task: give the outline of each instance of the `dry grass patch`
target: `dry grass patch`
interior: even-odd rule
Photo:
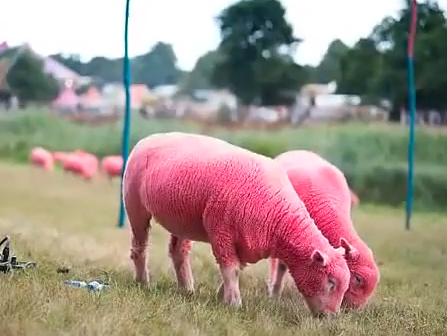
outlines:
[[[364,311],[341,316],[331,321],[318,321],[310,318],[303,302],[289,281],[282,300],[271,300],[266,297],[266,262],[250,267],[243,273],[241,287],[245,306],[239,311],[232,310],[216,300],[215,291],[219,282],[219,276],[208,246],[203,244],[196,244],[193,251],[193,269],[196,281],[197,293],[193,296],[185,296],[177,290],[167,252],[167,235],[161,228],[154,226],[150,256],[153,284],[148,290],[133,284],[130,263],[128,258],[129,232],[116,228],[117,206],[119,200],[118,183],[111,184],[103,178],[90,184],[59,172],[51,174],[26,167],[4,164],[0,164],[0,235],[11,234],[14,249],[20,260],[30,258],[40,266],[26,274],[17,274],[11,277],[0,275],[0,336],[77,335],[124,335],[231,335],[278,335],[389,336],[393,334],[423,336],[445,335],[447,323],[447,296],[443,294],[447,284],[445,266],[447,259],[447,218],[436,215],[419,214],[415,216],[413,232],[404,232],[402,212],[388,209],[363,207],[355,211],[355,222],[359,231],[374,251],[381,265],[382,279],[379,290],[370,306]],[[64,287],[62,282],[67,279],[94,279],[104,269],[111,272],[112,287],[98,295],[91,294],[84,290]],[[72,265],[69,274],[60,274],[55,271],[62,264]]]

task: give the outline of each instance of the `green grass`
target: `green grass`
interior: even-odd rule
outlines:
[[[101,177],[89,184],[60,172],[50,173],[20,165],[0,163],[0,174],[2,181],[0,191],[0,233],[12,235],[13,248],[20,259],[33,259],[40,266],[26,274],[16,274],[11,277],[0,275],[0,336],[78,335],[91,336],[95,335],[122,336],[145,335],[232,335],[349,336],[373,335],[378,336],[402,335],[427,336],[445,335],[447,321],[447,296],[443,294],[447,283],[445,275],[447,218],[436,214],[415,214],[413,231],[404,232],[402,211],[370,206],[357,208],[354,213],[354,222],[360,234],[373,250],[380,265],[382,278],[378,290],[371,303],[364,311],[341,315],[331,321],[319,321],[310,317],[303,301],[289,280],[283,297],[277,300],[267,298],[265,283],[267,272],[265,261],[246,268],[242,276],[243,309],[235,310],[227,307],[216,299],[215,292],[219,283],[219,275],[208,245],[196,244],[193,249],[192,259],[197,293],[188,297],[177,290],[170,262],[167,256],[167,233],[155,224],[153,230],[149,260],[153,281],[150,289],[143,289],[133,283],[129,255],[129,231],[115,228],[119,195],[117,182],[111,184]],[[98,296],[92,295],[83,290],[64,287],[62,281],[68,279],[93,279],[104,269],[112,274],[112,287]],[[55,272],[59,266],[68,264],[71,268],[69,275]]]
[[[345,172],[350,185],[364,202],[403,208],[407,192],[407,172],[408,128],[399,125],[353,123],[355,124],[321,125],[272,132],[243,130],[231,131],[220,128],[207,129],[209,135],[221,138],[235,144],[268,156],[274,156],[290,149],[306,149],[313,150],[332,162]],[[27,161],[30,150],[35,146],[42,146],[52,151],[67,151],[82,149],[90,152],[100,157],[121,152],[121,140],[122,124],[99,126],[84,126],[73,124],[56,116],[49,115],[47,110],[35,109],[0,117],[0,158],[23,163]],[[447,141],[447,132],[418,126],[416,138],[414,194],[414,203],[417,210],[446,212],[447,198],[447,176],[444,172],[447,165],[447,152],[445,148]],[[199,125],[178,120],[144,120],[135,112],[132,117],[130,141],[131,147],[141,138],[153,133],[177,130],[198,133],[205,131]]]
[[[326,125],[288,129],[273,132],[244,130],[231,132],[223,129],[211,129],[209,134],[266,155],[273,156],[287,150],[299,148],[314,150],[343,168],[357,167],[372,162],[400,164],[407,161],[408,128],[397,125],[374,124],[353,123],[355,124]],[[115,125],[91,126],[73,124],[56,116],[49,115],[47,110],[34,110],[27,111],[0,117],[0,158],[12,158],[19,161],[26,160],[31,148],[38,145],[53,150],[72,150],[81,148],[100,156],[121,153],[122,124]],[[415,158],[419,165],[428,166],[447,165],[447,152],[444,145],[447,141],[447,132],[434,132],[429,129],[418,127]],[[204,129],[196,124],[179,120],[145,120],[136,112],[132,115],[130,141],[132,147],[141,138],[153,133],[171,131],[200,132]]]

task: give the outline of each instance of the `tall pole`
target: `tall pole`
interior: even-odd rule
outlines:
[[[414,69],[414,47],[417,19],[417,4],[416,0],[412,0],[411,5],[411,19],[410,28],[408,36],[408,48],[407,52],[408,60],[408,102],[410,117],[410,124],[408,148],[408,168],[407,189],[406,212],[406,216],[405,229],[410,231],[413,201],[414,177],[414,158],[415,136],[416,103],[416,97]]]
[[[130,98],[130,81],[131,83],[130,64],[128,50],[128,28],[129,24],[130,4],[130,0],[126,0],[125,16],[124,33],[124,49],[123,72],[123,78],[125,93],[125,111],[123,127],[122,138],[122,149],[123,165],[121,173],[120,202],[119,216],[118,223],[118,227],[122,228],[124,226],[125,218],[125,211],[122,192],[123,178],[124,172],[126,165],[129,153],[130,122],[131,117]]]

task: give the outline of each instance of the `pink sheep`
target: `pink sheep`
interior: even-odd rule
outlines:
[[[97,174],[99,163],[97,157],[92,154],[79,150],[74,152],[67,155],[64,160],[63,167],[65,171],[71,172],[75,174],[80,176],[86,180],[90,180]]]
[[[98,158],[94,155],[90,153],[83,152],[79,152],[78,156],[81,160],[83,169],[80,171],[82,177],[86,180],[91,180],[98,172],[99,166],[99,162]]]
[[[292,184],[298,195],[303,201],[309,213],[324,236],[328,238],[330,244],[336,248],[342,246],[345,250],[347,263],[351,273],[351,277],[349,289],[345,294],[342,306],[346,308],[359,308],[364,306],[372,295],[379,281],[380,276],[378,268],[374,260],[372,252],[357,234],[353,226],[351,218],[351,192],[343,173],[336,167],[318,155],[308,151],[292,151],[281,154],[275,160],[284,167]],[[272,259],[270,266],[270,295],[279,295],[282,289],[282,282],[287,268],[276,260]]]
[[[153,135],[143,139],[133,148],[125,169],[123,187],[123,198],[132,233],[131,258],[134,264],[136,281],[145,284],[149,283],[147,256],[148,236],[152,217],[171,234],[169,249],[179,287],[190,292],[194,292],[194,283],[189,256],[193,241],[210,243],[222,276],[223,282],[219,290],[227,304],[240,307],[239,273],[247,265],[269,257],[280,258],[290,270],[295,283],[314,315],[322,315],[338,312],[349,283],[349,270],[343,256],[343,249],[335,250],[316,227],[280,165],[273,160],[208,136],[174,132]]]
[[[53,155],[54,162],[59,162],[57,163],[63,164],[65,159],[69,154],[70,153],[62,152],[55,152],[51,155]]]
[[[350,190],[351,198],[351,203],[352,207],[355,207],[359,205],[360,204],[360,200],[359,198],[354,191]]]
[[[76,174],[81,170],[80,166],[81,166],[77,157],[76,154],[74,154],[70,153],[65,156],[63,162],[62,161],[64,171],[69,172]]]
[[[34,148],[33,148],[30,154],[30,160],[32,164],[43,169],[48,171],[52,171],[54,167],[54,161],[51,152],[48,151],[41,147],[36,147]]]
[[[107,156],[103,158],[101,162],[101,166],[102,172],[106,174],[109,178],[110,179],[121,176],[121,173],[123,164],[123,160],[122,156],[118,155],[116,156]]]

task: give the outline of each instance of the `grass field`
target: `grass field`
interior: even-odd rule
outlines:
[[[215,291],[219,282],[219,275],[208,246],[196,244],[193,251],[193,267],[197,291],[194,296],[188,297],[177,291],[172,269],[167,254],[167,233],[154,225],[149,259],[153,282],[150,289],[140,288],[133,283],[129,255],[129,231],[115,228],[119,198],[117,181],[112,184],[102,179],[87,183],[59,172],[49,173],[23,166],[2,163],[0,167],[0,235],[11,234],[14,251],[20,259],[33,259],[40,266],[26,274],[0,275],[0,336],[79,335],[131,336],[136,335],[260,335],[308,336],[319,335],[347,336],[373,335],[377,336],[404,335],[426,336],[445,335],[447,324],[446,266],[447,260],[447,217],[417,214],[414,219],[414,229],[410,232],[403,231],[403,212],[384,208],[362,207],[355,210],[354,219],[360,233],[374,251],[380,264],[382,277],[378,291],[371,303],[364,311],[342,315],[330,321],[319,321],[311,318],[302,300],[289,281],[282,300],[266,298],[266,263],[262,262],[247,268],[242,277],[243,308],[238,311],[226,307],[215,299]],[[91,279],[97,277],[101,270],[111,271],[112,287],[99,295],[93,295],[84,290],[64,287],[63,279]],[[60,274],[56,271],[59,265],[71,265],[70,274]]]
[[[271,131],[258,131],[245,129],[231,130],[221,127],[204,128],[201,124],[182,120],[144,119],[137,112],[132,116],[130,138],[130,148],[141,138],[153,133],[175,131],[202,133],[217,137],[260,154],[272,157],[289,150],[298,149],[307,149],[316,152],[339,167],[345,174],[351,187],[361,199],[365,202],[401,208],[407,196],[408,146],[408,127],[375,123],[367,124],[361,123],[325,124]],[[122,124],[97,126],[77,125],[51,113],[47,110],[31,108],[25,111],[15,111],[7,115],[0,116],[0,160],[19,163],[27,163],[30,151],[36,146],[41,146],[51,151],[71,151],[81,149],[96,155],[100,158],[121,153]],[[416,134],[414,180],[414,207],[419,210],[428,211],[447,212],[447,176],[444,171],[447,164],[447,152],[444,147],[447,142],[447,132],[417,125]]]

